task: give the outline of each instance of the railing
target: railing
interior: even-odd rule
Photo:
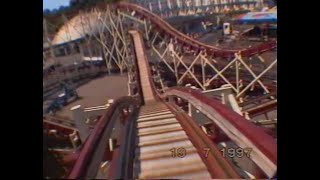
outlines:
[[[120,109],[128,106],[132,106],[137,107],[139,104],[137,100],[131,97],[126,96],[118,99],[112,104],[110,106],[107,110],[106,114],[102,116],[92,132],[88,138],[84,143],[78,158],[68,178],[71,179],[77,179],[82,178],[86,176],[91,165],[91,161],[94,161],[93,157],[98,148],[96,148],[103,140],[101,139],[103,134],[106,132],[108,133],[105,139],[109,139],[114,124],[117,119],[113,118],[112,118],[115,114],[116,116],[116,111]],[[98,167],[95,168],[98,169]],[[93,178],[95,177],[90,177]]]
[[[138,115],[138,111],[134,111],[131,117],[126,121],[128,121],[125,126],[122,134],[120,138],[120,147],[116,149],[114,154],[113,156],[113,160],[111,163],[109,170],[109,174],[108,179],[132,179],[133,173],[133,164],[135,149],[136,145],[135,147],[136,130],[137,132],[136,125],[136,121],[135,121]]]
[[[240,179],[240,175],[238,173],[228,160],[221,156],[220,150],[210,140],[202,131],[192,118],[190,118],[185,112],[181,111],[179,107],[171,104],[166,104],[176,116],[177,119],[194,145],[198,151],[199,156],[200,156],[208,169],[209,173],[210,173],[212,178],[231,179]],[[210,149],[207,154],[202,150]]]
[[[264,170],[269,177],[273,176],[276,170],[277,158],[277,148],[276,141],[270,136],[264,132],[262,128],[258,127],[246,120],[246,119],[235,112],[230,110],[219,102],[211,98],[204,96],[201,92],[187,88],[169,88],[162,96],[161,94],[162,98],[166,98],[170,96],[176,96],[186,100],[215,123],[229,138],[239,146],[243,148],[249,147],[253,149],[253,151],[251,154],[251,158],[260,168]]]

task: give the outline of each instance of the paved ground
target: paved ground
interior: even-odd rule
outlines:
[[[72,119],[72,114],[70,110],[73,106],[77,105],[81,105],[83,107],[89,107],[94,106],[103,105],[107,103],[108,99],[116,99],[122,96],[124,96],[128,95],[127,82],[127,75],[125,74],[123,75],[118,75],[106,76],[95,79],[77,88],[78,93],[81,98],[77,101],[73,102],[66,106],[61,110],[57,112],[57,115],[65,117]]]

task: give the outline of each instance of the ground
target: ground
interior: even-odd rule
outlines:
[[[127,75],[126,74],[122,75],[113,75],[109,76],[107,75],[93,80],[77,88],[77,92],[78,94],[81,98],[78,100],[73,102],[62,108],[62,110],[58,111],[56,115],[61,116],[68,118],[68,119],[72,119],[72,114],[70,110],[71,108],[72,107],[76,105],[80,105],[85,108],[95,106],[104,105],[107,103],[108,99],[116,99],[122,96],[124,96],[128,95],[127,80]]]

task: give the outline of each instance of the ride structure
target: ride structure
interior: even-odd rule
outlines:
[[[107,68],[113,61],[121,71],[126,70],[128,74],[129,96],[118,99],[104,112],[90,133],[79,148],[77,157],[68,177],[72,178],[109,178],[113,179],[140,178],[248,178],[272,178],[277,170],[277,147],[275,139],[262,128],[249,121],[250,117],[247,113],[252,112],[266,111],[275,108],[276,88],[272,83],[276,78],[276,69],[277,59],[267,58],[270,52],[276,52],[277,42],[272,41],[252,47],[237,49],[226,49],[213,46],[200,42],[178,31],[157,15],[138,5],[121,2],[101,7],[97,7],[87,12],[80,12],[78,16],[90,31],[89,36],[99,42],[103,50]],[[258,87],[261,91],[260,97],[261,107],[248,111],[244,111],[238,106],[253,103],[249,92]],[[161,71],[171,72],[177,86],[182,86],[189,82],[193,84],[194,88],[168,87]],[[223,148],[234,153],[226,155],[222,153]],[[217,97],[205,95],[209,91]],[[264,103],[265,98],[273,103]],[[87,133],[79,130],[79,134]],[[87,18],[89,13],[91,18]]]

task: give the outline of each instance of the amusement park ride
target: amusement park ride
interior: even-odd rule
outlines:
[[[102,3],[93,8],[73,14],[73,18],[66,22],[60,29],[47,50],[50,54],[55,48],[68,47],[79,47],[79,52],[84,51],[87,44],[94,43],[99,46],[105,63],[105,72],[111,72],[115,67],[121,74],[128,73],[128,95],[97,107],[83,108],[79,105],[72,108],[73,121],[50,117],[44,119],[44,131],[57,137],[63,137],[72,143],[72,148],[62,154],[63,150],[51,150],[64,155],[61,163],[66,172],[64,178],[77,179],[231,179],[277,178],[277,142],[276,132],[277,118],[274,114],[277,108],[277,87],[275,83],[277,79],[277,58],[271,55],[277,53],[277,41],[272,39],[250,47],[231,49],[210,45],[193,38],[175,29],[165,20],[172,16],[201,13],[208,11],[221,11],[225,6],[205,6],[196,8],[176,9],[172,11],[156,11],[149,6],[142,7],[138,3],[119,2],[108,4]],[[50,86],[60,82],[52,80],[51,76],[58,76],[50,73],[45,77],[51,80]],[[231,6],[237,8],[244,5],[239,3]],[[82,71],[78,71],[77,77],[81,75]]]

